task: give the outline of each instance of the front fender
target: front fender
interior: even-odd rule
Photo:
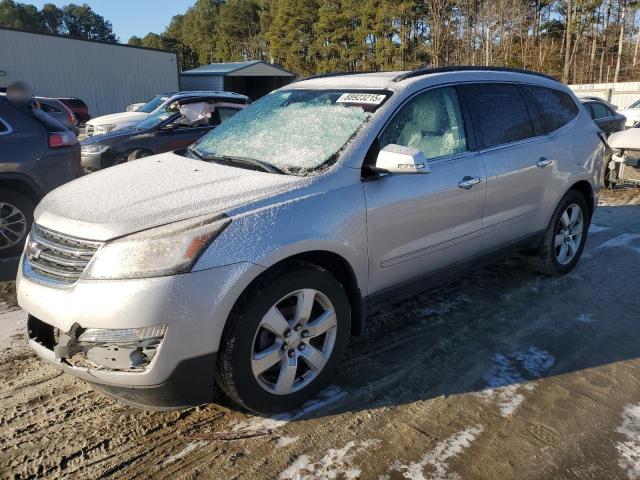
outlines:
[[[288,258],[307,252],[322,251],[337,254],[346,260],[353,270],[361,292],[367,294],[368,267],[366,233],[366,212],[362,184],[353,184],[324,192],[298,198],[233,216],[231,224],[202,255],[194,267],[194,271],[242,262],[248,262],[268,268]]]

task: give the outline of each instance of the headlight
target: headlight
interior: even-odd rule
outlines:
[[[82,145],[81,148],[81,153],[84,154],[96,155],[101,154],[107,151],[109,147],[107,146],[102,145],[98,144],[95,144],[91,145]]]
[[[90,328],[85,330],[78,338],[78,342],[95,343],[113,343],[117,344],[132,343],[150,340],[162,339],[166,331],[166,325],[157,325],[148,327],[121,329],[110,329]]]
[[[231,221],[225,214],[212,217],[201,217],[154,228],[114,240],[103,245],[96,253],[85,273],[85,278],[102,279],[143,278],[189,272],[202,252],[221,234]]]
[[[101,125],[95,125],[94,130],[95,133],[106,133],[114,129],[117,126],[114,124],[105,124]]]

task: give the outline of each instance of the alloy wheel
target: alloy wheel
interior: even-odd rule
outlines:
[[[251,353],[251,367],[254,377],[262,388],[275,395],[287,395],[300,390],[313,381],[323,370],[331,355],[335,344],[337,329],[337,317],[334,307],[326,295],[316,289],[303,289],[292,292],[284,297],[269,309],[261,320],[254,338]]]
[[[27,226],[27,220],[23,212],[18,208],[10,203],[0,202],[0,249],[4,249],[15,246],[21,242],[26,234]]]
[[[572,261],[575,257],[581,244],[583,234],[584,222],[582,210],[577,204],[571,204],[565,210],[559,220],[554,239],[554,249],[557,262],[561,265],[566,265]]]

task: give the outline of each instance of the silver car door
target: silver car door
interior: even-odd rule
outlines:
[[[551,177],[553,159],[549,158],[544,147],[544,138],[537,137],[524,97],[516,84],[502,83],[479,83],[466,85],[461,88],[471,112],[487,175],[487,193],[484,214],[484,239],[483,250],[491,250],[529,236],[538,229],[545,186]]]
[[[483,164],[479,154],[469,150],[460,106],[455,88],[445,87],[426,91],[415,96],[398,111],[379,137],[380,149],[389,144],[399,144],[421,150],[429,160],[430,174],[390,174],[365,182],[369,257],[370,293],[375,293],[469,258],[478,253],[482,245],[481,233],[486,184]]]

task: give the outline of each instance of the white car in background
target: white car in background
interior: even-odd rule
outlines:
[[[640,99],[632,103],[628,108],[618,110],[619,113],[625,116],[627,120],[625,126],[628,128],[632,127],[638,122],[640,122]]]
[[[85,135],[89,137],[94,135],[103,134],[135,125],[149,117],[158,110],[165,107],[171,98],[176,92],[168,92],[157,95],[150,100],[135,111],[130,111],[101,116],[92,119],[86,123]]]

